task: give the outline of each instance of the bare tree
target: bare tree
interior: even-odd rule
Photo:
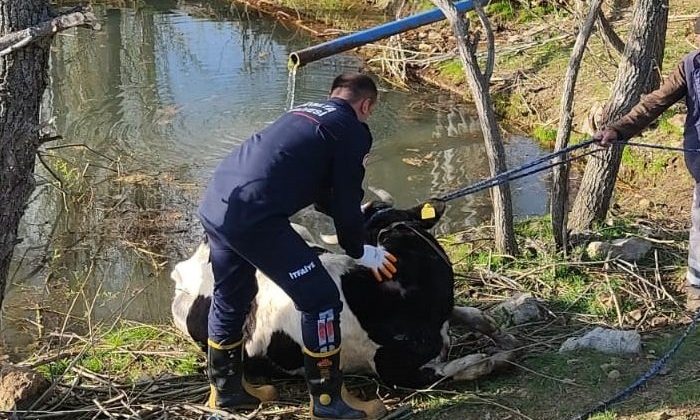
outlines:
[[[614,121],[629,111],[639,100],[642,94],[650,92],[660,85],[660,70],[664,49],[668,15],[668,0],[638,0],[635,5],[631,25],[624,52],[609,102],[605,106],[603,114],[603,124]],[[589,159],[584,174],[581,185],[572,210],[572,215],[569,219],[569,229],[574,232],[580,232],[589,228],[596,221],[603,220],[608,210],[622,155],[622,147],[612,147]]]
[[[560,119],[555,146],[555,152],[567,147],[573,120],[573,109],[574,90],[585,48],[599,14],[602,0],[593,0],[585,20],[578,34],[568,65],[560,108]],[[569,168],[568,164],[553,167],[553,178],[551,200],[551,211],[553,232],[556,245],[561,249],[566,249],[567,241],[567,232],[566,223],[568,195],[568,184]],[[567,157],[563,156],[555,159],[555,162],[561,163]]]
[[[48,0],[2,0],[0,5],[0,227],[0,308],[2,304],[11,259],[14,247],[18,241],[17,230],[27,202],[34,188],[33,172],[37,150],[43,140],[40,133],[39,111],[41,99],[47,83],[47,71],[51,34],[71,27],[96,24],[92,13],[77,11],[56,17],[50,9]]]
[[[481,70],[476,56],[476,52],[479,41],[479,33],[469,32],[469,21],[464,19],[457,11],[451,2],[447,0],[430,0],[441,10],[451,25],[457,42],[459,53],[465,73],[477,110],[486,148],[491,175],[494,176],[506,170],[505,154],[500,129],[498,125],[489,91],[489,82],[493,71],[494,55],[494,39],[490,23],[483,10],[478,4],[475,9],[486,35],[488,47],[488,53],[484,72]],[[492,199],[494,212],[495,234],[495,245],[500,252],[512,255],[517,254],[517,245],[514,231],[510,188],[508,184],[503,184],[492,189]]]

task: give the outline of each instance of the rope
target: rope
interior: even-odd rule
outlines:
[[[599,141],[593,139],[589,139],[583,142],[546,155],[520,166],[501,173],[493,177],[485,179],[469,186],[465,187],[441,195],[435,198],[442,201],[450,201],[459,198],[518,179],[546,170],[558,165],[562,165],[568,163],[604,149],[598,149],[561,161],[552,163],[526,172],[522,172],[528,169],[536,167],[555,158],[583,148],[586,148]],[[618,146],[632,146],[671,151],[677,151],[688,153],[700,153],[700,149],[694,148],[689,148],[675,147],[643,143],[620,141],[615,141],[611,144]]]
[[[436,197],[440,201],[449,201],[499,185],[542,171],[549,169],[555,166],[567,163],[591,153],[588,153],[544,166],[538,168],[530,171],[522,172],[526,170],[538,166],[555,158],[569,153],[576,150],[586,148],[596,142],[596,140],[591,139],[546,155],[513,169],[500,173],[493,177],[485,179],[474,184]]]
[[[678,350],[687,337],[697,327],[697,323],[700,318],[700,309],[694,315],[690,324],[683,333],[676,341],[672,347],[659,359],[642,375],[637,380],[627,387],[608,399],[599,403],[594,407],[586,412],[575,417],[571,420],[585,420],[595,413],[605,410],[610,406],[627,398],[638,389],[661,371],[670,359]]]
[[[618,141],[614,141],[613,144],[618,145],[624,145],[640,147],[655,149],[673,151],[679,151],[689,153],[700,153],[700,149],[687,148],[666,146],[644,143],[632,142]]]

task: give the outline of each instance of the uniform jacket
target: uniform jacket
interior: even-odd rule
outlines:
[[[371,146],[372,139],[368,126],[358,120],[355,111],[345,100],[334,98],[324,102],[311,102],[300,105],[286,113],[268,127],[248,139],[230,153],[217,167],[199,207],[199,215],[203,222],[226,235],[254,235],[255,231],[280,222],[286,223],[289,217],[303,208],[312,204],[333,217],[340,244],[350,257],[359,258],[363,253],[364,221],[360,207],[364,192],[361,185],[364,175],[364,160]]]

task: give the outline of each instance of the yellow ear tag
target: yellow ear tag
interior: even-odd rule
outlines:
[[[435,209],[431,204],[427,203],[422,207],[421,212],[421,219],[423,220],[432,219],[436,217],[436,213]]]

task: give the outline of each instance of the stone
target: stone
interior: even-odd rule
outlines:
[[[517,294],[511,298],[499,304],[488,310],[489,315],[497,319],[501,325],[520,325],[545,319],[548,312],[542,303],[540,302],[530,294]]]
[[[652,244],[650,241],[636,237],[630,237],[632,238],[617,239],[610,241],[603,242],[599,241],[595,241],[588,244],[587,249],[587,255],[594,260],[599,260],[619,258],[626,261],[633,262],[639,261],[647,255],[652,248]]]
[[[608,378],[611,380],[615,380],[619,379],[621,375],[619,371],[617,370],[611,370],[608,374]]]
[[[10,411],[26,409],[47,390],[50,384],[43,376],[31,369],[24,367],[15,366],[8,363],[4,363],[0,365],[0,411]]]
[[[598,327],[581,337],[573,337],[566,340],[559,349],[559,353],[581,349],[590,349],[609,354],[627,355],[632,354],[639,354],[641,351],[641,336],[635,331],[625,331]]]

